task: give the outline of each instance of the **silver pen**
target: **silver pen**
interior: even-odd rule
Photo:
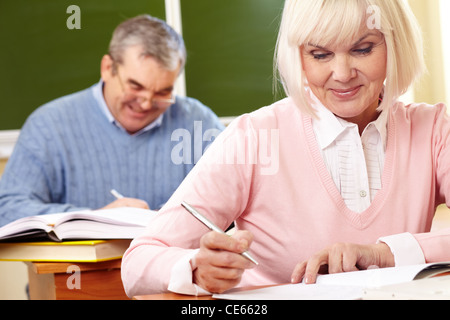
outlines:
[[[111,194],[117,199],[125,198],[124,197],[124,196],[114,189],[110,190]]]
[[[200,213],[193,207],[184,201],[181,204],[184,208],[196,218],[209,228],[211,230],[220,233],[225,234],[225,232],[213,223]],[[248,259],[256,265],[260,265],[259,264],[247,251],[240,254],[242,255]]]

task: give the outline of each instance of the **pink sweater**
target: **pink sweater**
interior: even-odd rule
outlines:
[[[131,295],[167,291],[172,266],[191,250],[199,247],[199,238],[209,230],[180,206],[182,200],[191,204],[224,230],[235,220],[237,228],[253,232],[254,240],[249,252],[260,262],[259,266],[245,272],[240,286],[289,283],[294,266],[325,247],[336,242],[375,243],[379,237],[408,232],[414,235],[424,253],[427,262],[450,260],[450,230],[429,233],[436,206],[445,202],[450,207],[450,124],[444,105],[417,105],[405,106],[398,102],[390,111],[385,165],[382,180],[383,185],[368,209],[359,214],[347,208],[324,163],[313,131],[311,118],[299,112],[290,99],[286,99],[242,117],[232,123],[216,140],[141,237],[134,240],[123,258],[122,277],[127,293]]]

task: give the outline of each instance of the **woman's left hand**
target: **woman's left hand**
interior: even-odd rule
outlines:
[[[305,279],[305,283],[310,284],[315,283],[317,275],[321,268],[328,266],[328,273],[335,273],[364,270],[372,266],[377,266],[381,268],[386,267],[393,267],[395,264],[394,257],[389,247],[384,243],[368,245],[362,245],[346,243],[337,243],[315,254],[307,260],[296,265],[292,274],[291,279],[291,283],[298,283]]]

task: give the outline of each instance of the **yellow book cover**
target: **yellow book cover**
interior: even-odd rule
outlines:
[[[63,262],[97,262],[118,259],[122,257],[125,251],[130,246],[131,239],[117,239],[115,240],[90,240],[74,241],[52,242],[29,242],[7,243],[0,243],[0,260],[8,261]]]

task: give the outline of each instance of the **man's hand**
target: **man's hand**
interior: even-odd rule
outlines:
[[[149,208],[148,204],[144,201],[139,199],[131,198],[127,198],[126,197],[118,199],[102,208],[99,210],[105,209],[109,209],[121,207],[133,207],[145,209],[149,209]]]

